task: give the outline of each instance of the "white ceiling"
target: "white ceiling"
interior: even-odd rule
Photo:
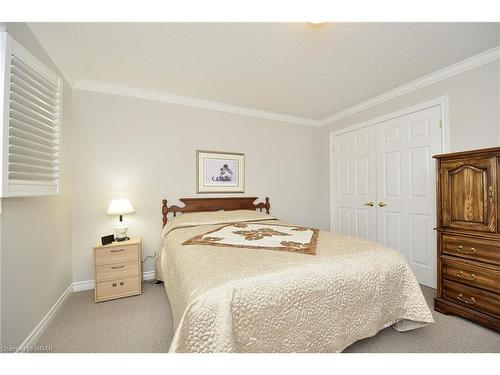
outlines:
[[[323,28],[312,28],[304,23],[37,23],[29,25],[69,81],[73,84],[79,80],[101,81],[110,84],[191,97],[314,119],[320,119],[406,83],[489,49],[500,45],[500,23],[327,23]]]

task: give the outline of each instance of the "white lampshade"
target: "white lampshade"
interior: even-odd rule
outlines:
[[[113,199],[110,203],[107,209],[107,214],[112,215],[120,215],[134,212],[134,208],[133,207],[128,199]]]

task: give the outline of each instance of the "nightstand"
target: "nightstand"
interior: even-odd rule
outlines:
[[[114,299],[141,294],[142,265],[141,246],[141,237],[136,237],[129,240],[120,242],[114,242],[108,245],[98,245],[94,247],[94,270],[95,292],[95,302],[99,302]]]

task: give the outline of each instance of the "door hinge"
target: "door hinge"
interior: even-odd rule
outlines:
[[[439,128],[442,128],[442,120],[440,120],[439,123]]]

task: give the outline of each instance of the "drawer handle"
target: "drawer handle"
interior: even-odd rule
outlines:
[[[120,266],[111,266],[111,269],[118,269],[126,267],[124,266],[126,265],[122,265]]]
[[[111,250],[109,251],[114,253],[115,252],[121,252],[125,250],[123,249],[117,249],[115,250]]]
[[[472,281],[476,281],[476,277],[474,273],[470,273],[470,278],[466,277],[464,271],[461,271],[457,272],[456,276],[459,278]]]
[[[124,284],[123,280],[122,282],[121,280],[120,285],[123,286]]]
[[[461,301],[467,304],[474,304],[476,303],[476,299],[475,301],[474,297],[470,297],[469,300],[465,299],[463,294],[461,292],[456,298]]]
[[[461,253],[466,254],[472,255],[476,253],[476,249],[474,247],[470,247],[469,249],[463,247],[465,246],[461,245],[459,246],[458,246],[456,250]]]
[[[118,286],[117,285],[116,282],[112,283],[113,288],[114,287]]]

